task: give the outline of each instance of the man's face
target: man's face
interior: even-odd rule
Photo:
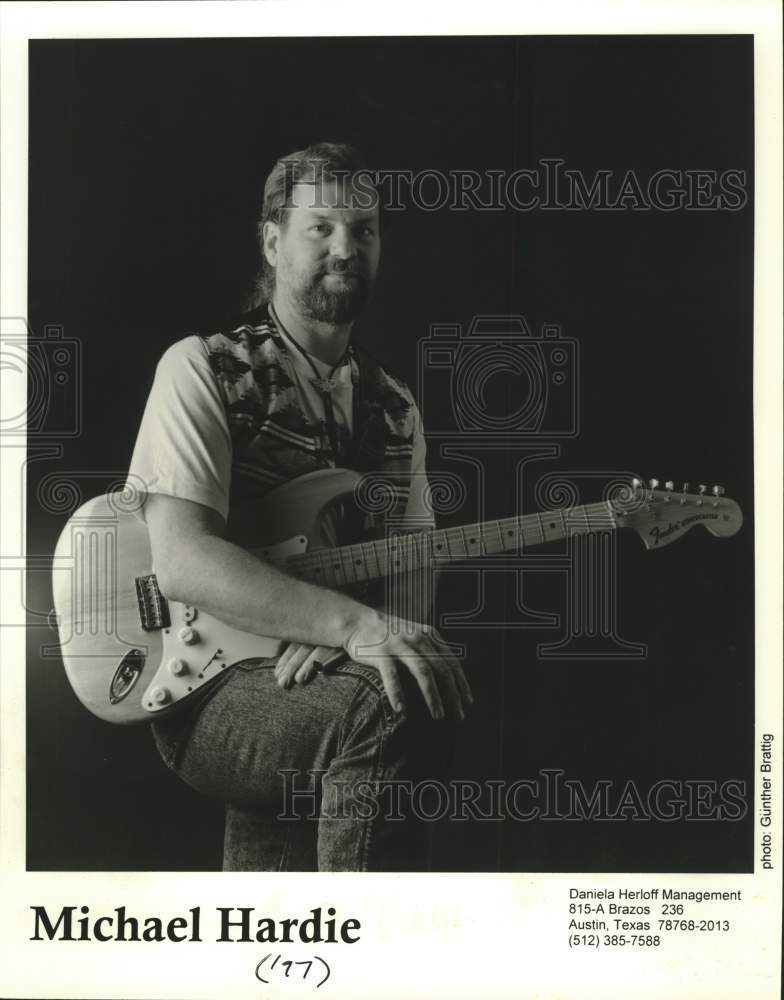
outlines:
[[[361,193],[348,182],[323,181],[316,184],[296,184],[292,191],[292,205],[281,225],[269,224],[265,237],[265,251],[268,261],[274,266],[276,294],[284,295],[294,308],[309,319],[336,324],[348,323],[355,320],[369,300],[380,258],[380,244],[377,206],[362,209]],[[369,201],[365,191],[364,202]]]

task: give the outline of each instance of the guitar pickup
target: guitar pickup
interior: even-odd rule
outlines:
[[[144,631],[155,631],[171,625],[168,604],[159,590],[155,573],[142,577],[138,577],[134,580],[141,626]]]

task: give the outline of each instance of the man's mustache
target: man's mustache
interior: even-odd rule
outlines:
[[[368,278],[367,270],[364,265],[355,261],[336,261],[336,262],[324,268],[319,272],[320,276],[333,274],[346,275],[351,275],[362,278]]]

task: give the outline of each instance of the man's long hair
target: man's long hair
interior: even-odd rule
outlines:
[[[359,172],[368,170],[363,156],[357,149],[347,144],[321,142],[282,157],[277,161],[267,177],[264,188],[264,197],[261,215],[257,225],[257,269],[252,288],[245,305],[248,310],[264,304],[270,301],[275,283],[275,271],[266,260],[263,249],[263,229],[266,222],[284,225],[287,213],[291,206],[291,195],[293,187],[299,183],[315,184],[320,182],[346,178]]]

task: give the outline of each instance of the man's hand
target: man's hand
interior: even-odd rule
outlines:
[[[279,685],[284,688],[289,688],[293,683],[306,684],[314,677],[317,672],[316,661],[321,663],[340,650],[334,647],[324,646],[314,646],[309,644],[291,641],[285,648],[279,659],[274,671]]]
[[[342,644],[353,660],[376,668],[381,675],[385,691],[395,711],[402,711],[404,706],[403,692],[398,671],[401,664],[414,676],[432,716],[437,719],[446,717],[463,720],[466,708],[474,701],[460,663],[436,629],[369,609],[367,613]]]

